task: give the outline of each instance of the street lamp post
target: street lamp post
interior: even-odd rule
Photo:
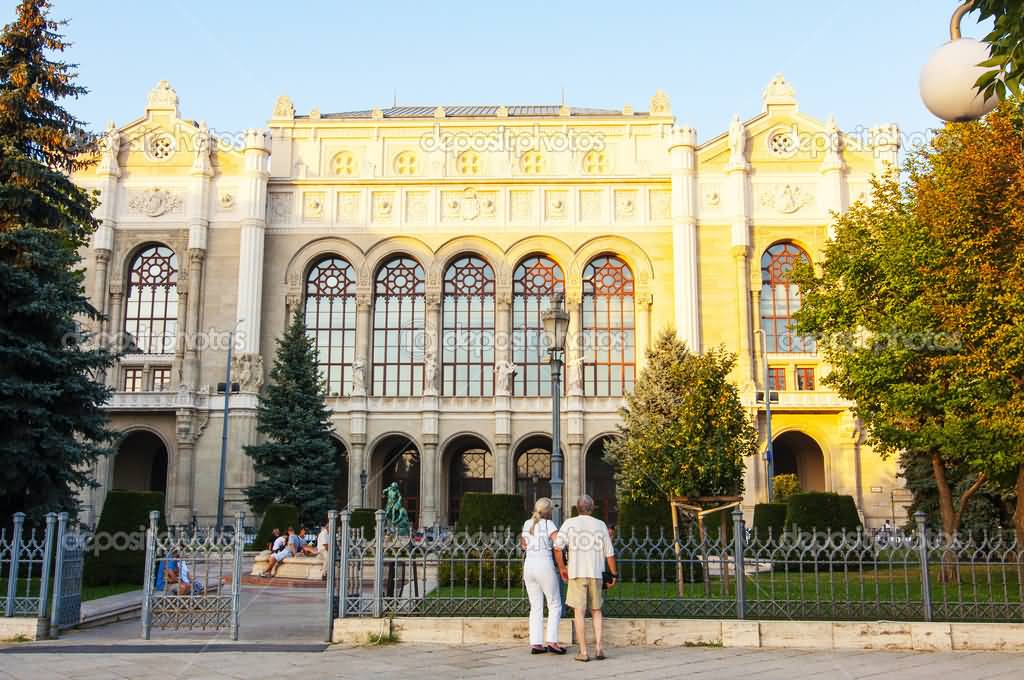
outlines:
[[[229,334],[228,342],[226,374],[224,386],[224,402],[220,456],[216,528],[220,532],[223,528],[227,446],[228,448],[229,406],[230,395],[233,390],[231,371],[232,367],[234,336],[237,328],[245,319],[239,319]]]
[[[999,102],[995,95],[987,98],[975,88],[975,84],[979,77],[989,69],[977,65],[990,58],[989,45],[971,38],[962,38],[960,27],[962,17],[974,9],[975,0],[966,0],[954,11],[950,24],[950,41],[935,50],[921,71],[919,83],[921,97],[927,108],[940,119],[953,122],[974,120],[991,111]]]
[[[556,525],[560,525],[562,520],[563,490],[563,456],[560,444],[560,410],[561,380],[565,342],[569,321],[569,314],[563,309],[563,293],[557,292],[551,296],[551,305],[549,311],[544,314],[543,321],[550,359],[552,391],[552,442],[551,465],[551,498],[553,506],[552,519]]]
[[[366,491],[368,479],[368,474],[365,468],[361,470],[360,475],[361,494],[360,499],[360,508],[365,508],[366,506],[365,497],[366,499]]]
[[[774,458],[771,405],[773,392],[770,388],[770,377],[766,336],[764,329],[759,328],[754,330],[755,335],[760,335],[762,362],[763,360],[763,384],[764,388],[763,399],[765,404],[766,424],[766,447],[764,458],[766,464],[767,482],[767,496],[768,502],[772,502],[773,492]],[[755,394],[757,402],[762,400],[762,393]]]

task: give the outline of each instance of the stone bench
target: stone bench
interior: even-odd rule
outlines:
[[[296,556],[290,557],[278,565],[275,573],[276,577],[306,580],[323,580],[326,576],[326,553],[315,556]],[[267,570],[271,553],[268,549],[255,556],[251,575],[258,576]]]

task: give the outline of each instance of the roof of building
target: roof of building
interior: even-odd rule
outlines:
[[[463,105],[461,106],[443,106],[445,118],[464,118],[497,117],[500,105]],[[559,117],[561,110],[561,105],[511,105],[506,107],[508,117]],[[380,110],[384,118],[433,118],[438,106],[394,106]],[[579,107],[569,107],[569,116],[592,116],[603,117],[624,115],[622,110]],[[320,118],[331,119],[369,119],[373,117],[373,109],[322,114]],[[632,116],[647,116],[647,112],[634,112]],[[304,118],[309,116],[296,115],[296,118]]]

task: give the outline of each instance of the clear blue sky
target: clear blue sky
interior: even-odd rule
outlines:
[[[71,20],[63,31],[74,44],[67,57],[80,65],[80,80],[91,92],[68,107],[96,130],[110,118],[122,124],[142,114],[147,92],[160,79],[168,79],[178,92],[183,117],[203,119],[217,132],[265,126],[277,94],[289,94],[302,114],[317,106],[323,113],[390,105],[395,91],[400,104],[557,104],[564,86],[569,105],[619,108],[628,103],[643,111],[657,87],[670,94],[676,119],[696,127],[702,141],[725,130],[734,111],[746,119],[760,111],[760,90],[780,70],[796,88],[801,110],[822,119],[833,111],[844,130],[894,120],[907,132],[923,131],[937,124],[920,102],[917,87],[918,71],[933,49],[948,39],[948,20],[958,0],[863,0],[857,1],[761,0],[642,2],[433,2],[238,2],[226,0],[137,2],[54,0],[54,16]],[[981,38],[985,31],[968,16],[963,34]],[[1,21],[13,18],[14,1],[6,0]]]

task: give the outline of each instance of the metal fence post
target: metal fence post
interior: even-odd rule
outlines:
[[[351,514],[350,510],[343,510],[340,515],[341,520],[340,525],[341,536],[340,545],[340,569],[338,589],[338,618],[345,618],[348,604],[349,580],[349,556],[351,532],[350,523]],[[362,584],[358,584],[361,592]],[[336,536],[331,539],[336,540]]]
[[[734,549],[736,592],[736,619],[744,619],[746,607],[745,590],[745,561],[744,557],[745,543],[745,522],[741,510],[737,509],[732,512],[734,523]]]
[[[19,563],[22,539],[22,534],[25,517],[25,513],[21,512],[17,512],[14,516],[14,520],[8,576],[8,583],[5,616],[10,617],[14,616],[16,593],[17,595],[17,580],[19,569]]]
[[[919,552],[921,572],[922,596],[923,612],[925,621],[932,622],[932,607],[930,587],[929,560],[928,540],[925,521],[926,517],[924,512],[919,511],[914,514],[917,527]]]
[[[52,559],[52,554],[54,542],[54,533],[56,521],[56,514],[52,512],[46,514],[46,528],[44,553],[39,594],[39,603],[37,617],[41,620],[46,619],[47,604],[51,565],[53,564]]]
[[[245,539],[244,534],[244,512],[237,512],[236,516],[233,547],[232,602],[231,637],[236,642],[239,638],[241,583],[241,569]]]
[[[153,573],[155,558],[157,532],[160,513],[154,510],[149,513],[150,524],[146,534],[146,554],[144,572],[143,595],[141,616],[143,631],[143,639],[149,640],[151,631],[151,619],[152,615],[151,602],[154,583]]]
[[[383,616],[384,563],[384,556],[383,552],[384,542],[384,531],[385,511],[378,509],[375,513],[375,539],[374,562],[374,595],[373,616],[379,618]]]
[[[338,512],[331,509],[328,513],[328,539],[326,599],[327,620],[326,625],[326,642],[332,642],[333,636],[333,626],[335,615],[335,589],[337,560],[336,559],[337,549],[336,540],[337,518]],[[317,545],[318,551],[322,547]]]
[[[50,637],[54,637],[58,634],[61,609],[61,598],[63,586],[64,553],[65,537],[69,515],[67,512],[61,512],[57,518],[56,561],[54,572],[54,584],[53,589],[54,595],[51,608]]]

